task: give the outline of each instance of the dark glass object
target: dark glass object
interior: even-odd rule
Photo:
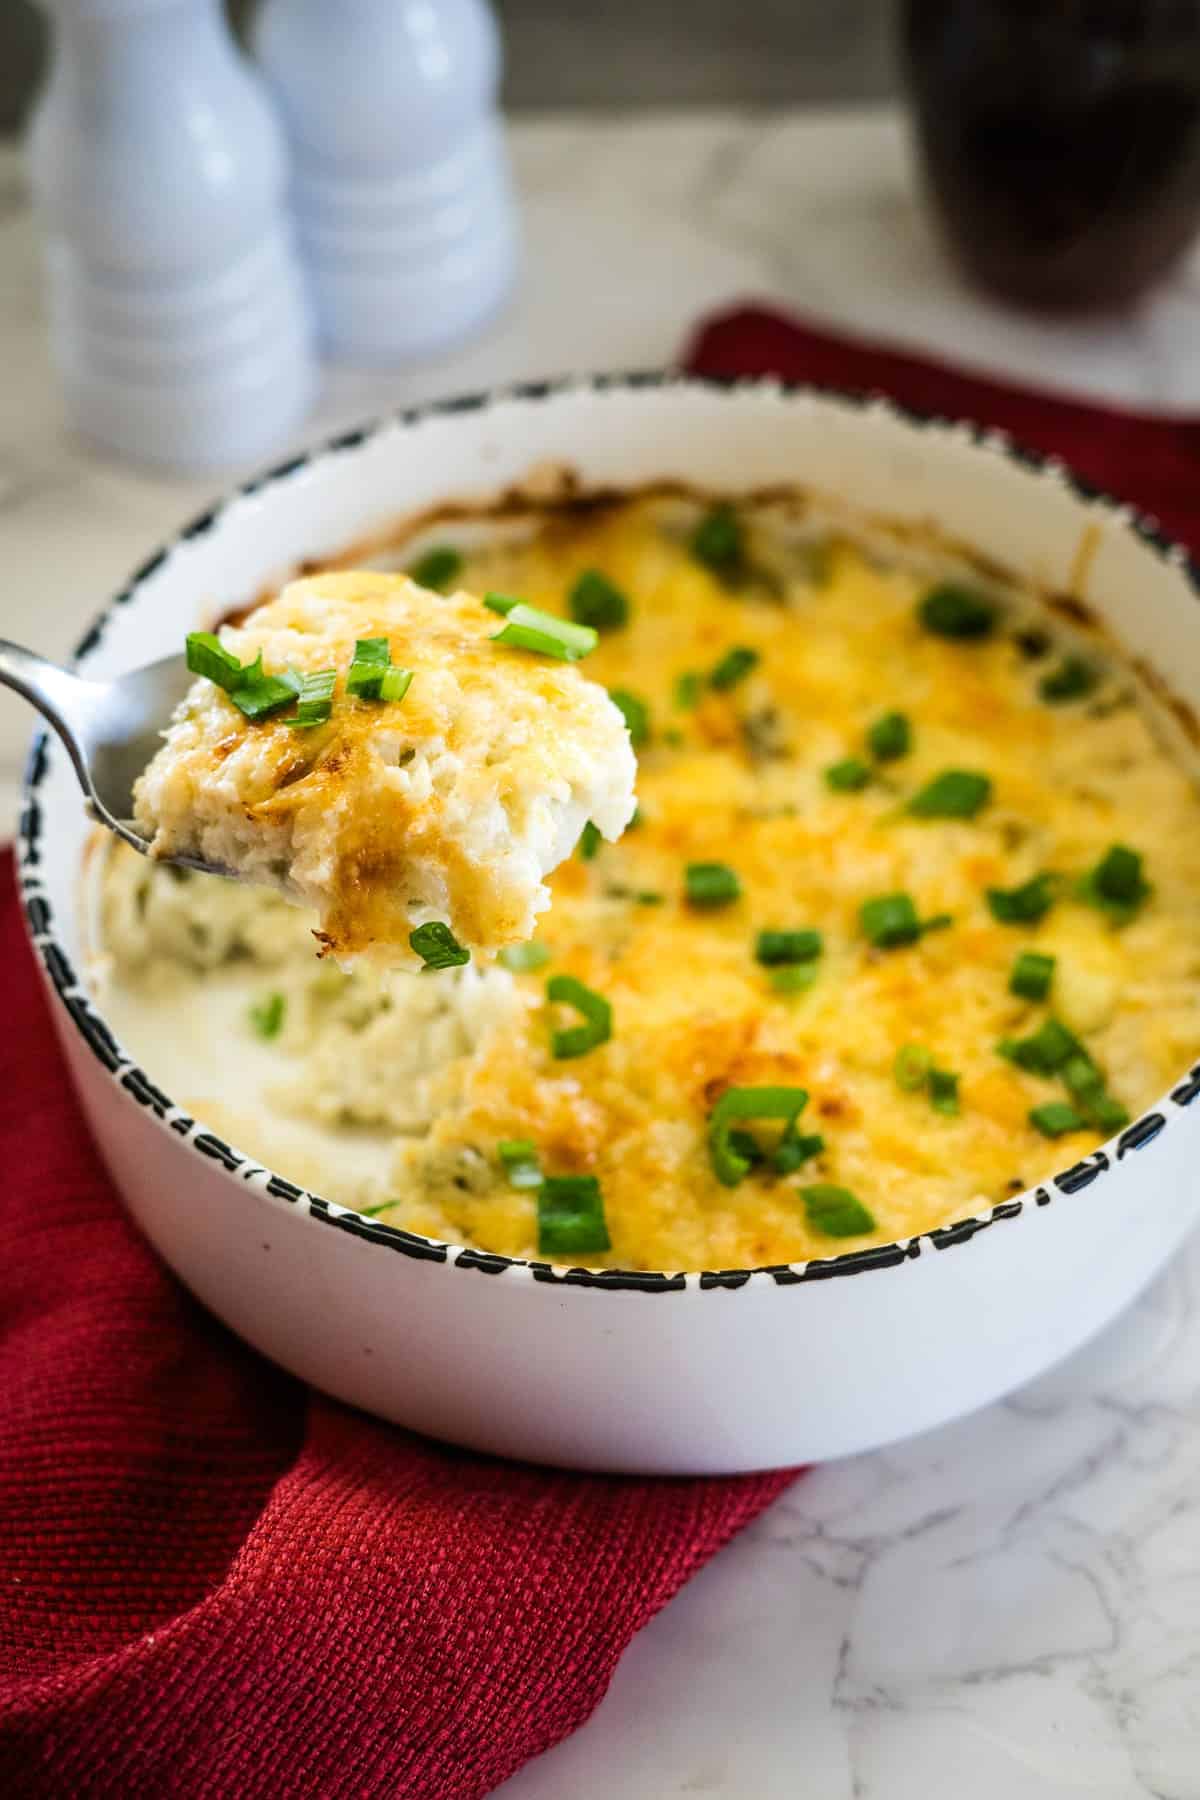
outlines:
[[[1154,282],[1186,249],[1200,225],[1200,0],[906,0],[902,15],[903,54],[926,178],[950,243],[970,276],[1007,299],[1047,309],[1115,308],[1127,304]]]

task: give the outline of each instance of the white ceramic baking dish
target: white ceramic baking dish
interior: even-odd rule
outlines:
[[[958,1225],[889,1246],[799,1265],[744,1271],[593,1272],[522,1263],[412,1236],[338,1207],[253,1162],[182,1111],[116,1043],[82,975],[79,865],[88,828],[66,755],[42,736],[32,753],[18,858],[29,923],[70,1067],[97,1140],[135,1219],[169,1264],[215,1313],[274,1360],[332,1394],[427,1433],[510,1456],[617,1471],[727,1471],[821,1459],[878,1446],[976,1407],[1035,1375],[1101,1327],[1162,1267],[1200,1212],[1200,1067],[1116,1139],[1046,1184]],[[538,386],[409,413],[344,436],[247,485],[152,556],[87,635],[78,653],[89,674],[111,674],[177,650],[184,632],[288,575],[298,560],[332,554],[398,515],[452,500],[484,501],[548,464],[568,466],[585,488],[625,487],[666,478],[730,492],[793,483],[966,543],[1019,578],[1078,599],[1185,704],[1200,709],[1200,607],[1185,557],[1124,508],[1086,493],[1065,472],[968,427],[904,418],[883,404],[760,383],[727,387],[657,376]]]

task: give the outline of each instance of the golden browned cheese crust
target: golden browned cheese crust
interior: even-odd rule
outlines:
[[[395,1132],[386,1220],[430,1235],[521,1256],[539,1254],[536,1195],[509,1185],[497,1149],[502,1140],[532,1140],[544,1170],[599,1177],[612,1251],[581,1260],[646,1268],[743,1267],[820,1257],[904,1237],[979,1210],[1068,1166],[1101,1140],[1092,1127],[1047,1140],[1028,1119],[1031,1109],[1066,1096],[1060,1080],[1030,1072],[997,1052],[999,1041],[1031,1035],[1051,1012],[1076,1034],[1132,1117],[1158,1097],[1200,1051],[1200,805],[1189,776],[1160,745],[1119,666],[1086,648],[1099,677],[1088,694],[1048,705],[1039,685],[1074,647],[1061,640],[1031,658],[1020,596],[986,641],[956,642],[923,630],[916,609],[929,578],[837,542],[820,553],[787,521],[749,520],[750,571],[735,583],[717,577],[688,551],[696,508],[656,499],[552,521],[522,540],[468,551],[464,580],[479,591],[498,587],[558,613],[580,572],[599,567],[630,597],[629,625],[605,634],[587,672],[647,704],[651,735],[638,754],[639,822],[616,844],[562,864],[538,938],[550,955],[545,967],[512,978],[514,999],[463,1053],[429,1059],[417,1126],[380,1098],[363,1107],[363,1067],[380,1068],[406,1031],[403,994],[337,1038],[340,1075],[326,1055],[316,1081],[313,1039],[281,1039],[294,1108],[314,1093],[345,1118]],[[738,1085],[803,1086],[811,1096],[799,1126],[825,1143],[801,1170],[779,1175],[764,1162],[733,1188],[718,1181],[707,1146],[707,1116],[725,1089]],[[551,1034],[576,1017],[546,999],[547,976],[573,974],[611,1003],[612,1038],[581,1057],[555,1059]],[[1123,924],[1078,895],[1077,882],[1118,841],[1142,853],[1151,897]],[[948,913],[951,924],[897,950],[874,947],[860,925],[862,902],[903,889],[924,918]],[[973,819],[919,819],[906,810],[912,795],[947,768],[987,774],[992,796]],[[823,934],[810,987],[783,994],[754,952],[759,931],[804,928]],[[950,1116],[895,1080],[896,1053],[917,1045],[958,1079],[959,1112]],[[800,1190],[815,1182],[851,1189],[874,1221],[861,1235],[833,1238],[809,1216]],[[1045,869],[1056,873],[1055,903],[1040,921],[1006,925],[992,915],[985,891],[1012,888]],[[687,903],[685,866],[713,860],[736,871],[741,897],[711,911]],[[1013,962],[1027,949],[1056,957],[1050,1002],[1037,1004],[1009,990]],[[894,709],[911,721],[911,750],[878,763],[867,746],[870,725]],[[865,760],[872,776],[861,792],[834,791],[825,771],[848,756]],[[756,651],[757,665],[726,689],[707,679],[732,647]],[[330,1161],[326,1191],[352,1202],[356,1192]],[[679,677],[700,676],[695,705],[678,704]]]
[[[521,983],[542,1001],[518,1029],[447,1075],[448,1103],[427,1141],[399,1150],[397,1219],[519,1254],[536,1250],[531,1203],[499,1182],[470,1197],[452,1190],[456,1151],[526,1136],[540,1145],[544,1168],[597,1173],[614,1247],[610,1261],[655,1268],[744,1266],[824,1254],[905,1235],[1002,1199],[1082,1156],[1103,1134],[1081,1129],[1050,1143],[1028,1120],[1031,1108],[1065,1095],[1059,1083],[1027,1072],[996,1053],[999,1040],[1031,1034],[1049,1011],[1008,991],[1013,961],[1026,948],[1056,955],[1052,1010],[1082,1038],[1131,1114],[1161,1093],[1200,1049],[1200,806],[1190,780],[1157,743],[1118,669],[1084,700],[1048,706],[1038,685],[1071,648],[1060,644],[1032,660],[1016,641],[1019,617],[984,643],[953,642],[922,629],[915,609],[929,580],[835,545],[825,567],[807,551],[764,553],[774,580],[732,591],[691,557],[669,507],[634,506],[549,530],[528,547],[492,551],[468,566],[475,584],[510,585],[544,605],[560,597],[581,567],[600,566],[635,598],[631,627],[605,637],[592,665],[602,681],[636,690],[651,708],[652,740],[639,754],[640,827],[590,861],[565,863],[553,880],[554,903],[538,933],[553,960]],[[728,1085],[802,1085],[811,1095],[801,1126],[825,1139],[824,1153],[789,1180],[758,1171],[732,1190],[716,1181],[705,1138],[706,1115]],[[987,887],[1013,888],[1044,868],[1073,877],[1093,866],[1115,840],[1142,850],[1154,897],[1123,929],[1098,909],[1066,896],[1037,924],[1000,924],[984,899]],[[576,974],[613,1004],[613,1039],[583,1059],[556,1062],[549,1037],[562,1015],[541,998],[547,974]],[[825,941],[810,990],[780,996],[753,951],[762,928],[816,927]],[[914,747],[855,793],[832,792],[824,772],[843,757],[865,758],[868,727],[890,709],[909,715]],[[860,929],[861,902],[903,889],[925,917],[949,912],[954,923],[899,951],[874,949]],[[988,773],[994,797],[974,820],[917,820],[904,812],[907,799],[947,767]],[[877,1228],[862,1238],[833,1240],[812,1228],[797,1195],[803,1183],[844,1184],[867,1204]],[[914,1043],[959,1077],[960,1113],[947,1118],[895,1081],[896,1052]],[[735,868],[743,896],[729,908],[699,912],[684,901],[684,866],[712,859]],[[694,710],[675,704],[678,676],[712,670],[732,645],[758,651],[757,668],[725,692],[704,687]]]

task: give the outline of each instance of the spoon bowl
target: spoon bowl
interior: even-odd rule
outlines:
[[[133,785],[159,746],[165,728],[194,678],[182,654],[172,656],[103,683],[86,679],[21,646],[0,639],[0,682],[37,707],[64,744],[79,780],[90,815],[143,855],[150,854],[150,843],[137,829],[133,819]],[[230,869],[189,856],[181,855],[159,859],[203,872],[231,876]]]

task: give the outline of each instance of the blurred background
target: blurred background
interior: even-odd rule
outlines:
[[[599,7],[586,0],[500,0],[496,8],[506,41],[505,104],[513,108],[670,104],[822,102],[879,98],[894,87],[889,0],[693,0],[609,0]],[[45,18],[26,0],[4,0],[0,7],[0,131],[15,131],[28,108],[47,52]],[[254,0],[231,0],[227,10],[243,33]]]
[[[230,26],[253,58],[233,53],[217,0],[0,0],[0,529],[18,574],[5,628],[14,637],[61,655],[98,602],[180,520],[243,472],[384,410],[526,378],[680,364],[710,323],[770,311],[855,340],[914,351],[1007,381],[1177,416],[1200,408],[1200,0],[605,0],[372,0],[224,0]],[[10,804],[29,720],[0,698],[0,808]],[[504,67],[496,108],[497,36]]]

